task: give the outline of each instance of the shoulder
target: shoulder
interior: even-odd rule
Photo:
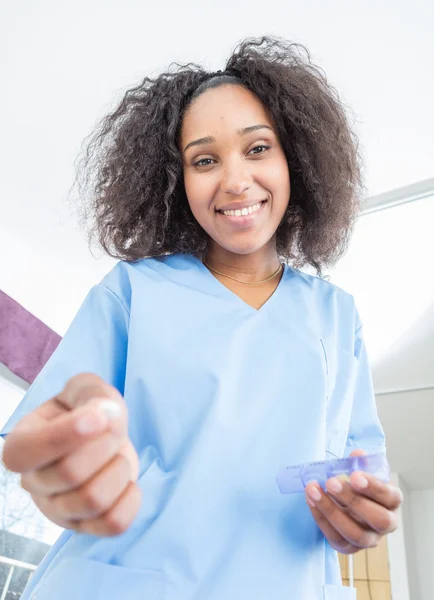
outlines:
[[[182,277],[182,272],[187,269],[191,268],[191,264],[194,259],[188,255],[164,255],[157,257],[148,257],[135,262],[119,261],[103,278],[97,286],[105,288],[120,300],[127,310],[129,310],[133,294],[143,294],[150,295],[158,284],[163,280],[175,281]]]
[[[324,319],[343,320],[348,323],[352,322],[356,328],[359,321],[355,300],[352,294],[326,279],[288,266],[291,275],[296,283],[298,288],[304,293],[307,301],[312,302],[319,315]]]
[[[327,279],[299,270],[289,266],[288,268],[292,276],[303,286],[310,289],[318,295],[323,297],[332,296],[342,298],[342,300],[350,303],[355,301],[354,300],[353,296],[348,292]]]

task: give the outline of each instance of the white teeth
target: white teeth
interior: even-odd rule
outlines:
[[[224,215],[229,216],[245,216],[254,212],[255,212],[261,208],[262,202],[261,202],[257,204],[256,205],[244,208],[243,209],[231,210],[222,211]]]

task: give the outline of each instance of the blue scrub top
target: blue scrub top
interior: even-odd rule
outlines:
[[[40,564],[21,600],[112,600],[127,599],[160,600],[263,600],[268,597],[296,600],[349,600],[355,597],[355,589],[342,586],[337,555],[317,527],[303,494],[281,495],[275,478],[282,466],[346,455],[358,447],[374,452],[385,451],[383,432],[377,416],[371,376],[362,334],[362,327],[352,296],[328,282],[286,266],[274,295],[257,311],[223,286],[195,256],[178,254],[131,263],[120,262],[89,293],[64,338],[0,434],[7,434],[24,415],[62,390],[68,379],[81,372],[94,372],[123,393],[129,409],[129,434],[140,458],[139,486],[144,490],[141,508],[130,528],[120,536],[104,538],[65,530]]]

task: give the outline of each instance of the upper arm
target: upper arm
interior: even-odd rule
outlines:
[[[124,304],[112,291],[102,284],[97,284],[89,292],[62,340],[41,371],[1,431],[0,435],[4,436],[11,431],[22,417],[60,392],[71,377],[83,372],[91,372],[96,374],[109,384],[117,388],[122,395],[124,390],[128,336],[129,314]]]
[[[376,401],[368,355],[363,334],[363,327],[358,318],[357,327],[355,332],[354,353],[356,360],[355,378],[351,413],[345,455],[349,455],[354,449],[360,448],[370,453],[381,451],[385,453],[385,436],[377,412]]]
[[[346,296],[345,303],[338,303],[331,335],[327,338],[329,388],[326,413],[326,452],[333,457],[348,456],[353,450],[360,448],[370,453],[385,450],[384,433],[378,417],[370,365],[364,337],[362,324],[353,299]]]

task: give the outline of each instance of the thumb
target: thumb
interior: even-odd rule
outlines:
[[[360,456],[367,455],[367,452],[362,449],[357,449],[352,452],[351,451],[350,457],[355,456]]]

